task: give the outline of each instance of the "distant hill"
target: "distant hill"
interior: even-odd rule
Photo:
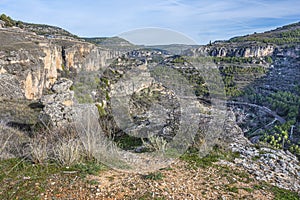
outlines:
[[[266,43],[271,43],[279,45],[290,44],[300,43],[300,22],[299,22],[292,24],[288,25],[269,31],[267,31],[263,33],[257,33],[251,34],[244,36],[235,37],[230,39],[229,42],[237,42],[254,41]]]
[[[131,50],[136,48],[139,47],[122,38],[118,37],[93,37],[91,38],[80,38],[88,42],[93,43],[100,46],[114,49],[118,48],[124,50]]]
[[[17,27],[27,31],[33,32],[37,34],[37,35],[41,35],[49,37],[58,37],[56,36],[65,37],[69,37],[79,39],[79,37],[59,27],[48,25],[43,24],[39,24],[29,23],[21,21],[17,21],[8,16],[4,14],[1,14],[0,16],[0,20],[4,22],[4,27]]]
[[[86,41],[96,44],[106,46],[135,46],[128,41],[122,38],[118,37],[93,37],[91,38],[81,38],[84,39]]]
[[[79,37],[69,32],[64,29],[59,27],[42,24],[36,24],[24,22],[22,22],[23,26],[23,27],[25,30],[34,32],[39,35],[42,35],[50,37],[61,36],[71,37],[74,38],[79,39]]]

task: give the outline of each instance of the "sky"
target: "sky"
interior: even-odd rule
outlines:
[[[223,40],[236,36],[266,31],[284,25],[300,21],[300,0],[186,0],[88,0],[0,0],[0,13],[4,13],[14,19],[28,22],[53,25],[63,28],[76,35],[84,37],[121,36],[126,38],[132,42],[138,44],[163,44],[176,43],[199,44],[206,44],[210,41]]]

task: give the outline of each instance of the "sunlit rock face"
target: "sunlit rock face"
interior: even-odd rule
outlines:
[[[48,38],[43,36],[39,36],[33,33],[18,29],[2,29],[0,32],[1,41],[0,50],[0,74],[11,74],[19,83],[19,89],[23,91],[23,94],[26,99],[37,99],[41,98],[44,89],[50,89],[53,84],[62,73],[68,74],[70,71],[74,71],[78,72],[82,70],[95,71],[107,66],[113,59],[122,53],[116,50],[101,48],[89,43],[74,39]]]
[[[258,58],[272,55],[275,49],[275,46],[273,45],[252,42],[248,42],[246,43],[222,43],[218,44],[201,46],[198,48],[190,49],[185,52],[186,55],[195,56],[210,56],[223,57],[227,56],[231,57],[235,56],[236,57],[246,57],[244,58],[252,57],[256,57]]]

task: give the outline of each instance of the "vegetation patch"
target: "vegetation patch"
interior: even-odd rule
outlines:
[[[221,156],[217,153],[210,153],[210,154],[206,156],[201,158],[198,151],[194,149],[190,149],[190,150],[185,153],[185,154],[180,157],[180,159],[189,163],[190,167],[195,168],[200,168],[198,167],[205,168],[212,166],[214,162],[217,162],[220,158]]]
[[[47,187],[47,180],[49,177],[51,175],[59,173],[61,170],[59,166],[55,164],[40,165],[36,165],[24,160],[18,159],[10,159],[6,160],[0,160],[0,180],[1,184],[0,193],[0,199],[38,199],[39,194],[44,191]]]
[[[155,180],[162,180],[164,176],[163,175],[161,172],[154,172],[147,175],[144,175],[143,177],[144,179]]]
[[[274,195],[274,200],[299,200],[300,197],[299,197],[298,193],[288,190],[277,187],[264,182],[261,183],[253,186],[253,189],[258,190],[266,190],[272,192]]]
[[[137,147],[143,145],[143,142],[141,138],[139,138],[125,134],[121,136],[115,138],[114,141],[116,142],[117,146],[125,150],[132,150]]]

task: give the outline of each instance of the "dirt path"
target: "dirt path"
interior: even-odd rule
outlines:
[[[168,168],[160,170],[156,173],[147,175],[133,174],[111,170],[102,171],[99,175],[91,175],[87,177],[89,184],[76,180],[76,176],[67,183],[61,183],[54,178],[49,181],[49,187],[46,192],[41,195],[42,199],[227,199],[273,199],[273,195],[269,192],[264,190],[264,188],[259,187],[260,183],[254,180],[250,175],[239,169],[233,169],[223,166],[213,166],[206,168],[194,168],[190,165],[182,161],[173,164]]]

